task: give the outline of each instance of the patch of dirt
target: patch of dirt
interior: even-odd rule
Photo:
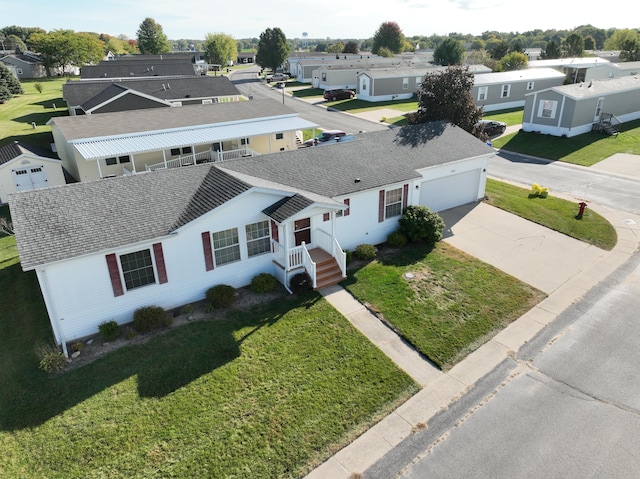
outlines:
[[[90,363],[107,354],[124,346],[144,343],[154,336],[195,321],[214,320],[223,318],[231,310],[248,310],[255,306],[267,303],[277,299],[286,297],[290,294],[279,284],[275,291],[268,293],[255,293],[248,287],[238,288],[236,300],[230,308],[212,310],[205,299],[182,307],[167,311],[172,318],[172,325],[147,333],[140,333],[135,331],[131,323],[120,325],[120,336],[115,340],[107,341],[98,333],[91,336],[68,342],[67,347],[70,356],[77,350],[76,345],[81,345],[79,354],[76,358],[70,357],[68,366],[60,372],[69,371]]]

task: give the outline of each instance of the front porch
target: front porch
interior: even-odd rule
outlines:
[[[335,238],[321,230],[314,230],[313,234],[316,239],[315,244],[309,246],[303,242],[299,245],[288,249],[281,243],[272,239],[273,260],[276,267],[276,276],[289,292],[289,284],[292,277],[302,272],[306,272],[309,276],[314,290],[318,290],[335,284],[346,278],[346,254],[342,249]]]
[[[213,162],[219,162],[246,157],[251,157],[261,154],[247,147],[243,147],[235,149],[222,151],[210,150],[181,156],[176,158],[166,159],[164,161],[149,165],[145,165],[145,171],[153,171],[173,168],[177,168],[199,164]]]

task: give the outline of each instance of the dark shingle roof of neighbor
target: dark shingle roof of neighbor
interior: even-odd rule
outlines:
[[[265,210],[275,218],[284,218],[312,203],[307,196],[323,195],[329,197],[341,196],[394,183],[405,182],[420,176],[416,170],[474,157],[492,154],[493,149],[457,127],[440,122],[358,135],[357,140],[329,146],[321,146],[218,163],[166,170],[18,193],[10,196],[9,201],[22,265],[24,269],[85,254],[111,250],[125,245],[165,236],[250,189],[253,185],[264,186],[264,180],[289,187],[299,195]]]
[[[58,127],[67,140],[105,137],[115,135],[124,135],[141,132],[158,131],[174,128],[180,128],[213,124],[227,122],[295,114],[292,110],[279,102],[269,99],[259,100],[243,101],[202,105],[187,105],[176,108],[145,109],[90,115],[53,117],[50,121]]]
[[[59,159],[53,151],[33,145],[32,145],[16,141],[0,147],[0,165],[6,163],[23,154],[29,154],[41,157],[53,159]]]
[[[81,67],[81,78],[85,79],[108,78],[152,77],[157,76],[170,76],[174,75],[195,76],[196,72],[193,62],[186,60],[181,61],[166,61],[148,62],[128,61],[120,62],[116,61],[110,62],[102,62],[97,65],[89,65]]]
[[[94,106],[120,93],[126,88],[164,100],[183,100],[197,98],[207,98],[240,95],[240,93],[233,83],[225,76],[197,76],[195,77],[152,77],[146,78],[101,80],[69,81],[63,85],[63,96],[68,105],[72,106],[81,105],[89,105]],[[118,85],[119,89],[114,89],[114,85]]]

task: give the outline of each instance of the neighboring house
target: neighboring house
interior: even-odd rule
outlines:
[[[52,151],[15,141],[0,147],[0,204],[7,203],[9,195],[16,192],[44,188],[66,184],[65,177],[61,162]]]
[[[369,69],[358,74],[357,79],[357,87],[356,91],[359,99],[372,102],[400,100],[401,99],[410,99],[420,90],[423,79],[427,74],[436,73],[445,70],[447,67],[432,65],[427,67],[396,68],[374,69]],[[470,65],[468,67],[471,72],[476,74],[492,71],[484,65]]]
[[[256,53],[256,51],[241,51],[243,52],[238,52],[237,57],[236,63],[239,64],[250,64],[255,63]]]
[[[225,76],[196,76],[192,77],[155,77],[97,80],[68,81],[63,87],[63,97],[67,103],[70,115],[79,115],[162,107],[180,106],[194,104],[206,104],[223,102],[238,101],[242,96],[233,83]]]
[[[292,52],[284,63],[284,71],[289,72],[291,77],[297,77],[298,65],[300,61],[313,60],[311,61],[318,62],[331,61],[336,59],[336,55],[323,52]],[[381,58],[376,55],[362,52],[358,54],[339,54],[339,58],[342,59],[355,60],[353,59]]]
[[[114,60],[106,61],[102,61],[95,65],[91,65],[83,66],[80,71],[81,79],[116,78],[149,77],[159,76],[163,77],[168,76],[187,76],[202,75],[206,74],[207,66],[196,63],[187,57],[171,57],[160,59],[140,59],[125,57]]]
[[[306,271],[317,289],[346,277],[345,251],[362,243],[379,244],[396,228],[403,209],[409,205],[427,205],[436,211],[475,201],[484,196],[487,164],[496,151],[458,127],[439,122],[363,134],[351,142],[218,163],[146,173],[11,195],[10,206],[22,269],[36,272],[57,343],[63,343],[98,332],[98,325],[105,321],[130,322],[135,309],[153,304],[169,309],[203,299],[207,288],[219,284],[243,287],[258,273],[271,273],[287,287],[293,275]],[[324,264],[334,273],[326,274]]]
[[[610,63],[608,60],[597,57],[585,57],[581,58],[566,58],[539,60],[529,61],[527,69],[542,68],[552,68],[564,73],[566,78],[565,83],[578,83],[581,81],[587,81],[599,77],[598,70]]]
[[[609,63],[603,65],[597,69],[592,70],[588,80],[598,80],[628,76],[637,76],[640,71],[640,61],[635,61],[633,62]]]
[[[0,61],[7,65],[13,66],[19,79],[30,79],[43,78],[47,76],[46,69],[40,57],[34,54],[28,53],[21,54],[12,54],[2,57]]]
[[[627,76],[606,80],[595,80],[582,83],[559,86],[529,94],[525,98],[522,129],[528,132],[538,132],[551,135],[571,137],[600,128],[604,130],[604,124],[614,125],[640,118],[640,78]]]
[[[359,74],[363,72],[383,69],[388,70],[394,69],[403,70],[419,68],[409,61],[397,61],[392,66],[366,62],[358,60],[353,62],[347,63],[328,65],[324,65],[312,71],[312,86],[316,88],[327,89],[345,88],[352,89],[356,89],[358,82],[357,78]],[[418,69],[425,69],[424,64]]]
[[[512,108],[524,107],[525,95],[532,92],[562,85],[566,75],[551,68],[537,68],[512,71],[480,74],[474,75],[474,85],[472,89],[472,96],[476,105],[483,107],[486,112]]]
[[[202,105],[190,105],[173,108],[144,109],[93,115],[54,117],[47,123],[51,128],[57,152],[68,172],[78,181],[84,181],[185,165],[296,149],[298,144],[297,130],[315,129],[318,125],[298,117],[297,113],[276,101],[266,99]]]
[[[290,70],[291,76],[301,83],[313,83],[313,72],[318,69],[324,66],[332,66],[336,67],[343,66],[353,66],[361,65],[362,70],[374,68],[383,68],[401,64],[402,60],[392,57],[388,58],[373,56],[375,57],[351,58],[350,57],[337,59],[328,54],[328,56],[316,59],[310,59],[300,60],[291,65],[292,70]]]

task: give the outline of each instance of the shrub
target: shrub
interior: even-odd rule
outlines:
[[[140,332],[147,332],[169,325],[169,320],[165,311],[161,306],[146,306],[137,309],[134,313],[133,320],[133,325],[136,330]]]
[[[266,293],[275,290],[278,284],[278,280],[272,275],[268,273],[260,273],[253,278],[250,285],[250,289],[257,293]]]
[[[303,293],[312,290],[312,282],[310,276],[305,272],[303,273],[299,273],[293,276],[290,281],[290,289],[294,294],[299,293]]]
[[[34,87],[38,93],[42,93],[43,89],[43,85],[40,83],[38,82],[34,84]]]
[[[444,222],[438,213],[432,211],[428,208],[424,206],[408,206],[399,221],[400,225],[400,232],[404,234],[410,242],[424,241],[434,244],[442,239],[442,234],[444,227]]]
[[[353,252],[350,250],[345,250],[344,253],[345,251],[346,259],[345,257],[347,265],[348,264],[352,261],[353,257]]]
[[[39,359],[39,368],[48,373],[56,372],[64,368],[68,364],[68,360],[61,351],[60,352],[56,346],[43,345],[35,349]]]
[[[100,324],[98,328],[101,335],[105,341],[110,341],[115,339],[119,337],[120,333],[119,326],[115,320],[110,320],[112,321],[107,321]]]
[[[236,293],[235,288],[229,285],[224,284],[220,284],[210,288],[206,292],[206,298],[209,302],[213,308],[225,308],[230,306],[234,301],[236,297]]]
[[[406,236],[402,233],[397,230],[388,235],[386,241],[389,246],[396,247],[401,247],[406,245],[408,241]]]
[[[354,254],[355,256],[363,260],[370,260],[376,257],[377,251],[376,247],[372,245],[368,244],[361,244],[356,247]]]

